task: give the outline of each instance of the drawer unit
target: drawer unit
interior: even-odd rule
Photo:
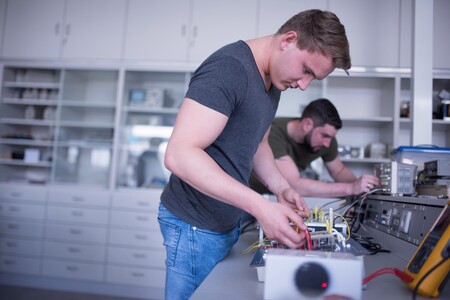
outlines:
[[[39,258],[19,257],[12,256],[6,255],[0,255],[0,273],[17,273],[31,275],[39,275],[41,262]]]
[[[107,276],[106,280],[111,283],[122,284],[136,285],[148,287],[164,287],[165,283],[165,270],[157,269],[149,269],[129,267],[113,266],[108,266],[106,276]]]
[[[45,236],[46,240],[52,240],[50,239],[60,240],[82,242],[96,244],[103,244],[106,242],[107,230],[104,228],[81,226],[59,225],[55,224],[47,224],[46,227]]]
[[[43,205],[35,204],[28,204],[0,201],[0,218],[17,218],[26,219],[43,220],[45,213],[45,208]]]
[[[109,207],[110,201],[110,193],[105,191],[93,190],[87,190],[83,189],[79,191],[71,191],[69,192],[65,189],[55,189],[49,189],[49,202],[58,203],[96,206]]]
[[[108,214],[106,210],[100,209],[84,208],[64,207],[51,205],[48,207],[47,220],[50,221],[67,222],[78,223],[102,225],[106,225],[108,221]]]
[[[152,189],[143,191],[129,190],[122,190],[118,191],[113,194],[112,207],[115,208],[121,208],[141,210],[142,209],[148,209],[152,211],[157,212],[159,206],[162,190],[157,189],[153,190]]]
[[[38,239],[43,237],[44,233],[44,225],[39,223],[26,222],[22,222],[13,220],[4,221],[0,221],[0,236],[9,236],[26,237]]]
[[[15,255],[36,256],[41,256],[42,252],[42,241],[32,240],[19,239],[9,238],[5,238],[1,237],[0,240],[0,253]]]
[[[155,267],[165,269],[165,249],[133,249],[118,247],[110,247],[108,254],[108,263],[113,264],[131,265],[145,267]]]
[[[104,246],[88,245],[68,243],[63,243],[46,241],[44,244],[44,256],[50,258],[59,258],[76,260],[97,262],[101,263],[105,261],[105,256],[106,251]]]
[[[17,200],[25,200],[30,201],[45,202],[47,197],[47,187],[32,187],[25,185],[5,185],[1,184],[0,187],[0,199]]]
[[[131,247],[135,246],[138,247],[146,247],[144,248],[152,247],[154,248],[163,247],[163,238],[159,230],[149,230],[147,231],[137,230],[111,229],[110,232],[110,240],[109,238],[110,245],[123,245]]]
[[[83,280],[90,281],[103,281],[104,266],[95,264],[75,262],[69,262],[46,259],[44,259],[42,266],[42,272],[44,276],[63,278]]]
[[[159,230],[159,226],[156,213],[145,210],[141,210],[141,212],[127,211],[111,211],[111,226],[124,227],[138,228],[147,229],[155,229]]]

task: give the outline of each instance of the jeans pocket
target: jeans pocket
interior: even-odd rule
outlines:
[[[173,267],[175,263],[176,256],[181,232],[180,226],[170,223],[158,218],[160,226],[164,241],[163,243],[166,249],[166,267]]]

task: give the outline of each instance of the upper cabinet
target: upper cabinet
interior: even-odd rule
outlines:
[[[80,58],[109,59],[120,59],[123,41],[126,6],[126,0],[109,0],[105,10],[105,2],[101,0],[43,0],[39,1],[27,0],[16,0],[7,2],[2,57],[16,59],[45,59],[66,58],[75,59]]]
[[[350,45],[350,51],[353,66],[378,67],[399,67],[399,43],[400,35],[399,28],[400,6],[400,1],[384,0],[375,1],[365,0],[346,0],[342,1],[330,1],[329,11],[335,12],[345,26]]]
[[[229,1],[207,0],[176,1],[140,0],[130,0],[127,19],[124,59],[131,60],[163,61],[172,63],[181,62],[190,62],[199,63],[216,50],[226,44],[234,41],[256,37],[257,0],[253,0],[244,2],[236,0]]]
[[[450,27],[450,1],[446,0],[434,0],[434,15],[433,38],[433,63],[434,68],[439,69],[450,69],[450,62],[449,47],[450,41],[448,37],[448,30]]]
[[[316,9],[327,10],[327,0],[310,0],[306,1],[288,0],[281,0],[277,1],[269,0],[260,0],[260,12],[258,18],[258,36],[270,35],[276,32],[286,21],[299,12],[309,9]]]

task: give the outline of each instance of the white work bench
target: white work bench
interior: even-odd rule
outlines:
[[[191,299],[194,300],[244,299],[249,300],[264,299],[264,283],[258,281],[256,268],[249,267],[255,253],[243,254],[243,250],[245,250],[253,244],[258,239],[258,235],[256,231],[251,231],[241,235],[240,239],[233,248],[230,254],[221,262],[214,269],[196,291]],[[394,299],[398,300],[405,299],[412,300],[412,292],[396,275],[386,274],[372,279],[366,286],[362,293],[362,300]],[[384,267],[404,269],[409,260],[409,251],[406,251],[408,257],[406,258],[393,253],[380,253],[373,255],[364,256],[365,277]],[[438,299],[450,299],[450,285],[448,283]],[[417,296],[416,299],[431,299],[425,297]],[[344,276],[351,276],[351,274],[347,274],[342,270]]]

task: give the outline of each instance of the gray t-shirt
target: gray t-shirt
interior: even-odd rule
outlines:
[[[186,97],[196,101],[228,117],[228,121],[224,129],[215,141],[209,146],[205,150],[223,170],[238,181],[248,186],[248,182],[252,168],[252,159],[264,135],[267,131],[275,115],[280,97],[280,91],[273,87],[267,92],[251,51],[247,44],[241,40],[221,48],[204,61],[195,72],[190,82]],[[174,214],[184,221],[196,227],[211,230],[222,233],[227,232],[233,228],[239,223],[242,211],[235,207],[205,195],[200,192],[176,176],[172,175],[161,196],[162,203]],[[215,182],[207,182],[213,186]]]

